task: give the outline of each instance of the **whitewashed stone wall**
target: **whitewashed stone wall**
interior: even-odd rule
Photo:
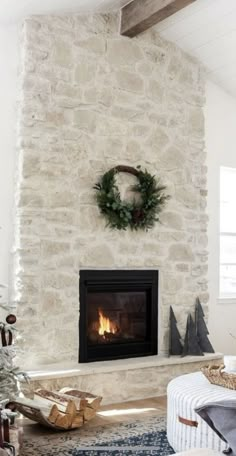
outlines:
[[[188,310],[192,308],[197,294],[207,304],[207,258],[206,173],[204,143],[204,119],[202,109],[204,102],[204,76],[198,64],[174,45],[160,38],[153,29],[134,39],[120,37],[118,33],[118,18],[114,16],[62,17],[43,16],[29,19],[24,24],[22,42],[22,60],[18,150],[19,162],[16,195],[14,266],[13,276],[14,288],[13,298],[18,307],[19,326],[22,331],[22,346],[27,349],[27,364],[31,366],[68,360],[76,361],[78,354],[79,282],[79,269],[84,268],[154,268],[160,269],[160,322],[159,349],[161,353],[167,351],[169,306],[173,305],[183,334]],[[161,217],[161,223],[149,232],[121,232],[108,230],[95,204],[93,186],[101,174],[116,164],[140,165],[148,171],[161,177],[172,197]],[[119,182],[128,181],[128,176],[119,176]]]

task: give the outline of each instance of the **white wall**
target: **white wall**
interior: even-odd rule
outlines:
[[[215,349],[226,354],[236,355],[236,341],[230,336],[230,332],[236,335],[236,299],[234,304],[221,304],[218,302],[219,292],[219,174],[220,166],[236,167],[236,99],[230,96],[212,82],[208,82],[206,88],[205,127],[206,125],[206,143],[208,167],[208,188],[209,192],[208,199],[209,227],[209,285],[210,301],[209,328],[212,341]]]
[[[0,225],[2,228],[0,232],[0,283],[8,283],[9,257],[9,252],[11,244],[12,228],[12,217],[13,195],[14,179],[15,151],[16,133],[15,135],[16,115],[17,72],[18,62],[18,28],[15,26],[1,26],[0,29]]]

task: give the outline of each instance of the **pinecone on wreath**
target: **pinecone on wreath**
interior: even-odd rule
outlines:
[[[132,218],[135,224],[136,223],[137,223],[143,220],[144,218],[144,211],[141,209],[135,209],[132,214]]]

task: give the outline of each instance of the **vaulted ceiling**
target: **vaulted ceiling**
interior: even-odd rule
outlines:
[[[236,97],[236,0],[196,0],[195,2],[155,26],[158,31],[167,39],[172,41],[185,50],[199,59],[206,67],[210,78],[220,85],[232,95]],[[74,13],[81,14],[89,12],[109,12],[120,8],[130,1],[126,0],[9,0],[1,0],[0,5],[0,24],[5,25],[21,21],[25,16],[36,14],[55,14]]]
[[[179,46],[189,53],[195,56],[206,66],[209,77],[221,86],[232,95],[236,96],[236,0],[198,0],[156,26],[157,30],[167,39],[173,41]]]

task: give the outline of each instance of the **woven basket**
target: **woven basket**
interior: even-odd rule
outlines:
[[[220,365],[210,365],[202,367],[201,370],[208,380],[213,384],[224,387],[229,389],[236,390],[236,375],[234,374],[230,374],[226,372],[222,372],[226,365],[222,364]]]

